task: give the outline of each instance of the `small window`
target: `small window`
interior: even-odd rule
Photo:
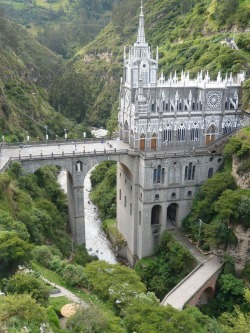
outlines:
[[[155,196],[155,200],[159,200],[159,194],[156,194]]]
[[[130,202],[130,215],[132,215],[132,204]]]
[[[218,162],[219,164],[222,160],[220,157],[218,160]]]
[[[121,172],[120,174],[120,179],[121,177]]]
[[[127,181],[125,177],[125,179],[125,184]]]
[[[124,198],[124,207],[128,206],[127,205],[127,201],[126,203],[127,199],[126,201],[126,195]]]
[[[119,191],[119,200],[121,200],[121,188]]]
[[[133,188],[132,187],[131,185],[131,192]]]
[[[211,163],[214,159],[214,157],[210,157],[210,158]]]
[[[192,196],[192,191],[188,191],[188,195],[187,193],[188,197],[190,197]]]
[[[139,211],[139,225],[141,225],[141,211]]]
[[[171,195],[171,198],[175,198],[176,197],[176,193],[174,191]]]

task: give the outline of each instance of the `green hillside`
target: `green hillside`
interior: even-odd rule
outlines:
[[[59,75],[62,69],[62,63],[61,58],[57,56],[32,38],[22,27],[6,19],[1,14],[0,25],[0,134],[5,136],[5,140],[19,141],[26,137],[28,131],[32,139],[37,138],[44,139],[45,132],[44,128],[45,124],[48,125],[50,137],[54,131],[58,134],[65,128],[72,126],[71,122],[62,117],[62,115],[54,112],[48,101],[47,90],[56,75]]]
[[[30,0],[0,0],[0,4],[5,11],[7,17],[12,20],[17,22],[23,26],[43,44],[58,54],[62,55],[65,58],[70,58],[81,47],[91,41],[108,23],[111,17],[111,11],[112,5],[118,0],[38,0],[34,1]]]
[[[209,70],[212,77],[216,77],[219,70],[225,75],[230,72],[234,74],[241,70],[245,70],[248,76],[250,72],[250,36],[249,27],[250,5],[249,1],[227,1],[204,0],[200,1],[153,0],[144,2],[145,25],[147,41],[151,44],[154,52],[159,45],[160,58],[159,65],[165,75],[169,75],[171,71],[189,70],[192,76],[202,69]],[[93,41],[79,51],[68,65],[65,74],[68,78],[77,72],[79,76],[88,78],[89,97],[84,115],[90,124],[98,126],[109,126],[114,129],[116,121],[119,84],[119,78],[122,74],[122,67],[123,47],[135,42],[137,30],[140,1],[126,0],[113,7],[112,21]],[[66,89],[64,79],[59,78],[51,95],[51,101],[54,106],[59,105],[62,113],[67,114],[67,105],[71,103],[71,96],[64,94],[63,99],[55,93],[59,86]],[[224,43],[226,37],[234,37],[240,50],[233,50]],[[243,108],[248,108],[248,96],[244,100]],[[248,82],[247,84],[245,94],[249,94]],[[108,122],[110,115],[112,119]]]

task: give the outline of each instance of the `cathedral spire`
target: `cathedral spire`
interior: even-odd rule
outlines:
[[[145,39],[144,22],[143,5],[143,1],[141,1],[141,10],[139,18],[139,26],[138,30],[137,43],[140,44],[145,44]]]

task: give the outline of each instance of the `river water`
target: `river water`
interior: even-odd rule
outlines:
[[[104,260],[110,263],[116,263],[117,261],[112,249],[111,245],[106,237],[106,236],[101,227],[101,221],[98,216],[98,211],[95,205],[90,201],[89,197],[89,193],[91,189],[90,171],[85,178],[84,185],[84,196],[85,218],[85,224],[86,246],[89,254],[96,255],[100,260]],[[67,182],[66,171],[62,170],[58,177],[58,181],[65,192],[67,192]]]

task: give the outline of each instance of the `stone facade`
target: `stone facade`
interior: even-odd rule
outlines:
[[[126,239],[128,247],[127,257],[131,263],[138,258],[146,257],[152,255],[162,233],[169,228],[180,228],[182,219],[190,212],[193,199],[197,191],[204,181],[215,173],[222,165],[222,157],[218,154],[211,154],[208,148],[217,140],[235,129],[239,126],[238,111],[238,97],[241,84],[244,79],[244,73],[239,73],[236,78],[230,75],[223,78],[219,72],[216,80],[212,81],[208,73],[199,72],[195,79],[191,79],[188,73],[182,72],[180,77],[175,73],[166,80],[163,75],[158,76],[158,49],[153,57],[152,50],[145,40],[143,6],[141,8],[137,40],[129,50],[124,49],[124,71],[120,86],[119,131],[120,139],[129,144],[130,148],[140,154],[131,163],[129,169],[119,162],[117,173],[117,213],[118,227]]]

